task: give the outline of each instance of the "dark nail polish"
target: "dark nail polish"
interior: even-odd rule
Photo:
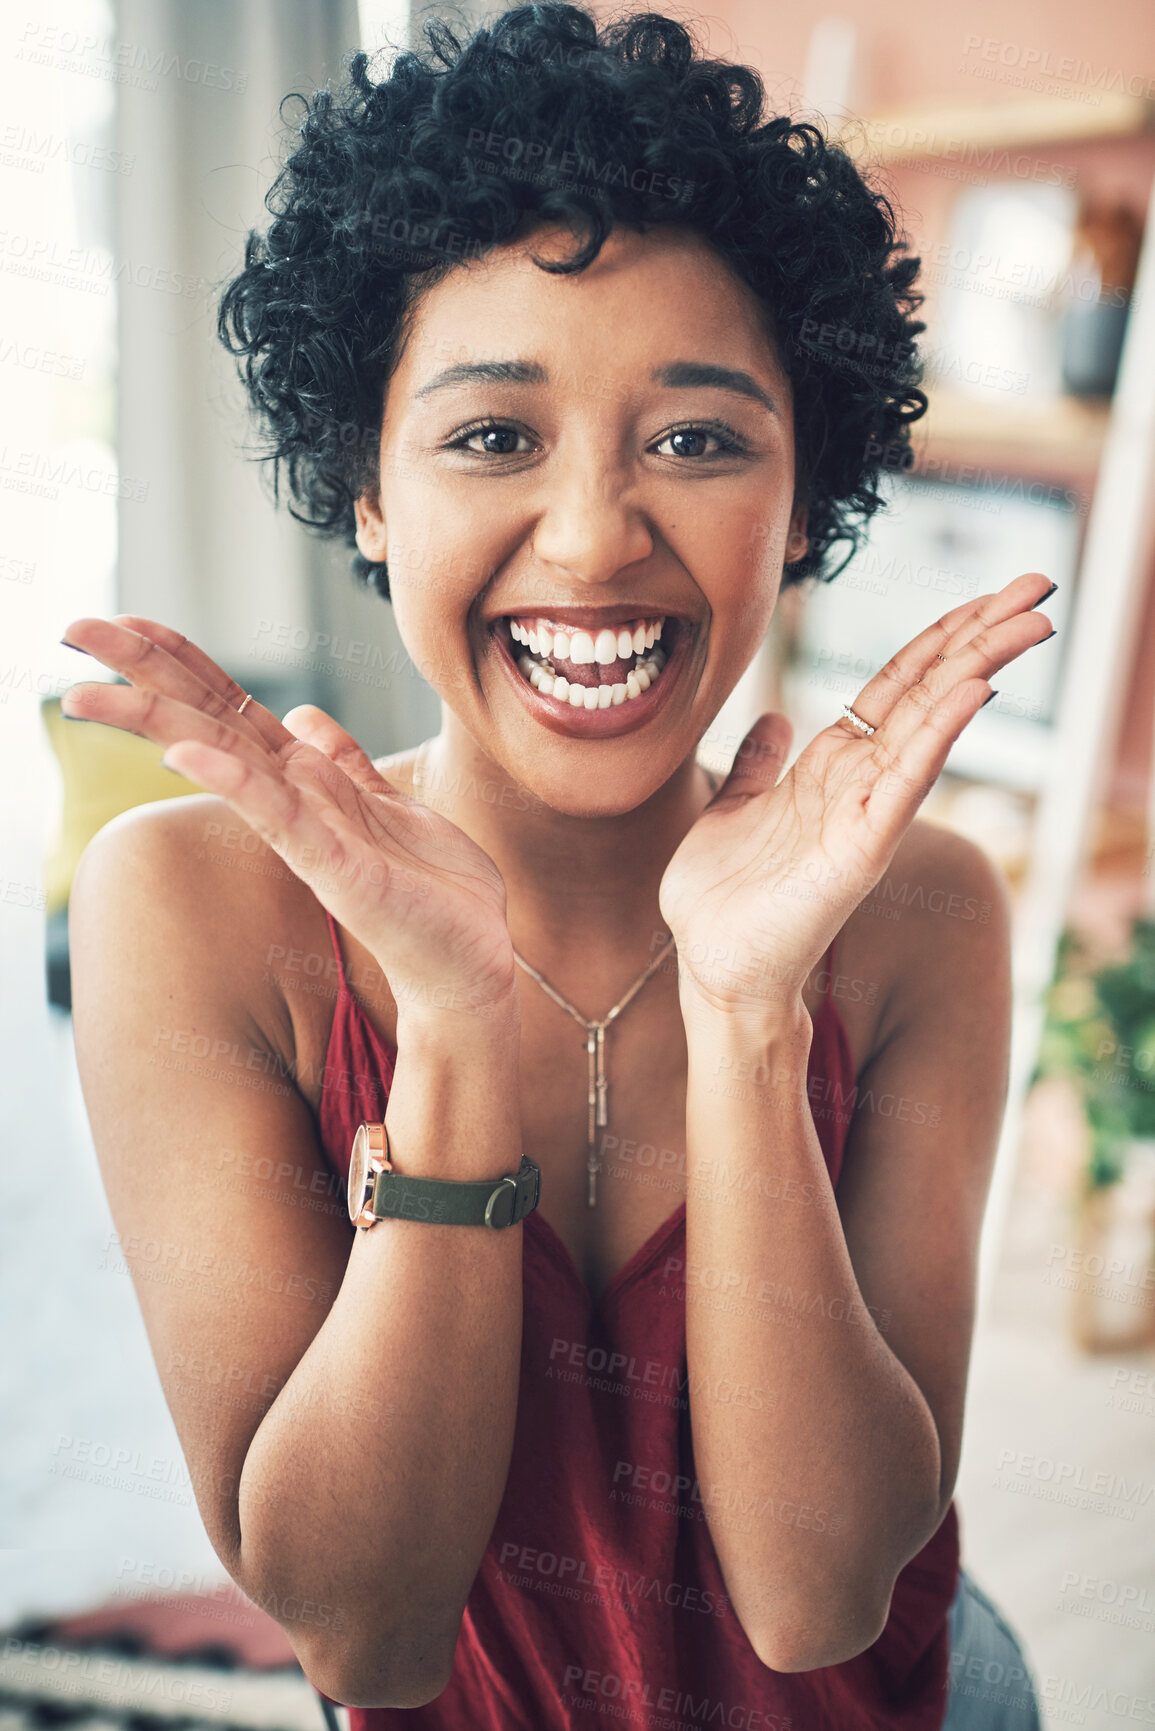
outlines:
[[[70,642],[65,638],[62,637],[59,641],[64,646],[82,653],[88,653],[78,646]]]
[[[998,691],[993,689],[988,697],[980,707],[985,707],[994,697],[998,695]]]
[[[1029,610],[1033,610],[1047,601],[1050,597],[1058,588],[1058,583],[1052,582],[1050,587],[1032,606]]]

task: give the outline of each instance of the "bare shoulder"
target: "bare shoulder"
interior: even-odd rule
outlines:
[[[94,923],[118,934],[118,985],[158,991],[169,982],[165,996],[175,996],[194,979],[209,985],[216,1001],[247,1012],[254,1028],[291,1059],[296,1033],[274,961],[288,939],[323,928],[324,916],[310,891],[225,801],[205,793],[139,806],[116,817],[99,832],[82,855],[70,902],[70,943],[82,947]]]
[[[915,820],[903,838],[886,872],[850,916],[838,940],[838,961],[863,983],[861,995],[870,1001],[874,1016],[860,1018],[860,1068],[902,1027],[921,1016],[1002,1014],[1010,994],[1010,899],[1003,874],[980,846],[961,834],[926,820]]]

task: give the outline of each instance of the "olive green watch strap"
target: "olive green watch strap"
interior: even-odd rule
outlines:
[[[425,1221],[429,1223],[486,1226],[499,1229],[518,1223],[537,1207],[540,1195],[540,1168],[527,1156],[523,1156],[518,1174],[507,1174],[495,1180],[454,1181],[400,1174],[390,1169],[376,1172],[368,1205],[375,1217]]]

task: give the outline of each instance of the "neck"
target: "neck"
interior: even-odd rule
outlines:
[[[540,805],[485,754],[448,709],[439,735],[420,750],[418,796],[456,824],[486,851],[501,871],[507,888],[509,926],[515,949],[547,975],[552,964],[571,977],[570,961],[596,986],[603,973],[611,992],[656,955],[669,935],[658,906],[659,885],[670,857],[713,794],[709,778],[692,757],[639,808],[609,818],[574,817]]]

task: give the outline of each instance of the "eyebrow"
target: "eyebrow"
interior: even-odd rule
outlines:
[[[422,399],[442,389],[473,382],[530,384],[547,383],[547,374],[544,368],[533,362],[514,360],[458,363],[443,370],[414,393],[415,399]]]
[[[726,368],[712,364],[682,361],[657,370],[651,375],[654,381],[671,388],[715,388],[730,392],[758,402],[772,414],[778,413],[774,401],[752,376],[744,371]]]
[[[759,403],[774,415],[778,412],[774,401],[749,373],[708,363],[680,361],[655,370],[651,375],[652,380],[668,388],[714,388],[730,392]],[[441,390],[469,383],[548,384],[548,373],[539,363],[520,360],[496,360],[480,362],[462,362],[443,369],[414,393],[415,399],[422,400]]]

